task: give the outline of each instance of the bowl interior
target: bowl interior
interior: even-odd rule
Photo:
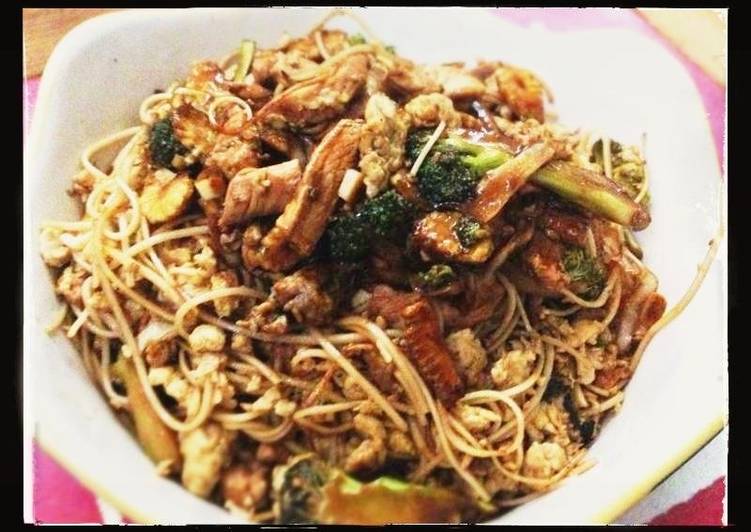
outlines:
[[[48,63],[25,156],[25,293],[24,358],[27,424],[33,423],[35,437],[88,485],[136,520],[167,523],[238,521],[222,510],[189,494],[175,483],[155,476],[152,467],[87,378],[77,353],[63,336],[47,336],[43,331],[58,307],[48,273],[37,252],[39,223],[48,219],[76,220],[77,205],[65,194],[83,148],[99,138],[137,123],[139,103],[146,97],[186,74],[190,61],[222,57],[244,37],[255,38],[262,47],[275,44],[285,31],[294,36],[304,33],[324,14],[320,9],[271,9],[145,10],[110,15],[85,23],[65,39]],[[371,8],[357,12],[384,41],[396,46],[400,54],[425,63],[498,59],[534,70],[555,92],[555,107],[563,124],[602,132],[629,143],[637,143],[646,132],[653,220],[651,227],[637,235],[644,248],[646,264],[653,270],[671,307],[688,288],[718,224],[720,174],[706,118],[692,81],[677,61],[657,43],[625,30],[594,30],[552,33],[542,28],[519,29],[486,9],[447,9]],[[598,465],[556,490],[497,519],[498,523],[609,521],[664,476],[725,412],[725,332],[726,256],[724,245],[701,290],[686,311],[654,340],[628,388],[622,411],[607,426],[590,451]],[[351,20],[335,20],[329,25],[357,31]]]

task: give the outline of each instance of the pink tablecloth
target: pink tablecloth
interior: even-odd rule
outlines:
[[[677,57],[690,73],[702,97],[713,134],[720,164],[724,165],[725,99],[725,88],[716,83],[695,64],[684,56],[635,12],[630,10],[600,9],[503,8],[496,11],[499,16],[524,26],[541,22],[551,29],[561,31],[586,28],[619,27],[643,33],[661,42]],[[33,450],[33,498],[34,520],[39,523],[83,523],[128,522],[124,518],[88,490],[35,444]],[[663,512],[649,520],[649,524],[662,525],[722,524],[725,489],[725,477],[721,476],[707,485],[697,485],[695,493],[686,500],[671,500],[662,508]],[[35,78],[24,81],[25,92],[24,134],[36,100],[39,80]],[[690,467],[690,462],[683,467]]]

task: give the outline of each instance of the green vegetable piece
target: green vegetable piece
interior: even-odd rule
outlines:
[[[490,236],[489,231],[478,221],[468,216],[462,216],[456,223],[453,228],[453,230],[462,246],[466,248],[470,248],[478,242]]]
[[[604,272],[602,266],[593,258],[587,255],[584,249],[574,246],[565,249],[562,261],[564,270],[569,277],[572,283],[581,287],[576,291],[588,297],[596,297],[603,289],[605,278]]]
[[[464,510],[472,507],[471,503],[453,491],[444,488],[413,484],[386,475],[368,483],[361,482],[339,470],[326,465],[323,461],[313,456],[302,457],[279,473],[283,478],[277,498],[280,502],[280,521],[285,524],[351,524],[355,525],[401,523],[460,522]]]
[[[452,208],[474,197],[476,193],[478,178],[460,159],[449,153],[435,153],[424,160],[417,173],[417,187],[420,195],[434,207],[440,209]]]
[[[421,195],[436,208],[444,208],[457,205],[475,197],[477,185],[486,172],[512,159],[514,155],[504,145],[477,145],[450,131],[447,136],[435,143],[417,173],[417,186]],[[530,177],[530,182],[555,193],[564,199],[607,219],[637,230],[643,229],[650,224],[650,216],[646,209],[634,201],[620,184],[598,173],[564,161],[556,160],[544,165]],[[405,149],[408,158],[415,161],[431,134],[430,130],[420,129],[409,133]]]
[[[149,140],[149,154],[152,162],[155,166],[173,169],[172,162],[175,155],[187,153],[188,150],[181,144],[175,135],[170,118],[165,118],[155,123],[152,127]]]
[[[366,38],[360,33],[357,33],[350,36],[349,35],[348,41],[351,46],[366,44],[367,42]]]
[[[371,250],[371,232],[365,220],[361,216],[349,214],[335,218],[328,226],[325,239],[330,257],[336,261],[345,262],[355,262],[364,259]]]
[[[366,200],[359,209],[358,214],[371,229],[376,236],[388,239],[396,239],[404,236],[408,230],[412,219],[410,202],[393,190],[389,190],[374,198]]]
[[[529,179],[533,183],[557,194],[563,198],[607,219],[632,228],[638,230],[646,228],[649,224],[651,219],[649,213],[640,205],[634,202],[622,188],[615,182],[597,173],[563,161],[551,161],[541,168]]]
[[[450,208],[471,199],[476,193],[478,183],[487,171],[498,166],[510,158],[503,151],[473,144],[450,134],[447,138],[438,140],[433,146],[417,172],[417,186],[422,197],[437,208]],[[421,129],[412,132],[408,137],[405,150],[409,158],[414,161],[419,155],[431,134],[429,130]]]
[[[178,465],[180,461],[180,453],[175,432],[165,425],[154,410],[147,398],[143,390],[135,368],[131,360],[121,357],[112,367],[112,374],[122,382],[126,389],[135,427],[136,435],[144,450],[151,460],[157,464],[164,461],[172,461],[173,465]]]
[[[233,81],[239,83],[243,81],[252,67],[254,57],[256,48],[256,44],[255,41],[245,39],[241,41],[239,53],[239,60]]]
[[[452,267],[446,264],[434,264],[427,271],[421,272],[416,275],[416,285],[424,290],[432,291],[443,288],[458,278]]]

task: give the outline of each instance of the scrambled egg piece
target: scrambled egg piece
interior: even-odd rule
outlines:
[[[81,297],[81,286],[84,280],[87,276],[87,272],[77,265],[73,264],[65,268],[56,283],[56,289],[57,293],[63,296],[68,303],[79,307],[83,305]]]
[[[466,379],[468,384],[473,385],[478,384],[481,378],[483,371],[487,364],[487,354],[481,343],[475,336],[471,329],[466,328],[455,332],[446,338],[446,343],[449,350],[456,356],[460,368]]]
[[[567,457],[564,449],[556,443],[546,442],[545,443],[533,442],[525,454],[523,470],[525,475],[536,478],[549,478],[559,471],[566,465]]]
[[[600,331],[600,323],[594,320],[584,319],[579,319],[572,324],[573,330],[569,337],[567,342],[574,347],[579,347],[587,343],[594,344]]]
[[[352,472],[364,470],[371,470],[381,466],[385,462],[386,454],[386,450],[383,439],[365,439],[362,443],[351,452],[345,463],[345,471]]]
[[[366,195],[373,198],[387,186],[389,177],[401,167],[403,160],[405,140],[410,124],[409,115],[400,110],[395,102],[382,93],[376,93],[368,100],[365,110],[365,118],[366,122],[360,142],[360,148],[361,158],[359,163],[366,189]]]
[[[182,482],[186,489],[201,497],[207,497],[218,481],[221,468],[229,457],[230,445],[234,437],[235,433],[224,430],[218,423],[208,423],[194,430],[180,433],[180,451],[183,457]]]
[[[495,362],[491,370],[491,376],[494,383],[500,387],[506,387],[513,386],[522,382],[530,375],[535,357],[535,353],[531,350],[513,350],[508,352],[501,358]]]
[[[223,331],[219,328],[213,325],[205,324],[200,324],[190,333],[189,340],[190,347],[197,352],[221,352],[224,347],[226,339]]]
[[[69,263],[72,257],[71,250],[61,242],[60,237],[62,233],[60,230],[49,228],[44,228],[41,234],[41,252],[43,260],[48,266],[55,267],[61,267]]]
[[[499,415],[487,409],[475,406],[464,404],[460,404],[455,408],[455,413],[464,426],[472,432],[482,432],[490,428],[493,423],[501,420]]]
[[[210,279],[211,288],[212,290],[239,286],[239,282],[236,275],[230,271],[221,271],[212,275]],[[239,305],[239,300],[235,297],[224,297],[213,300],[213,305],[219,317],[228,317]]]
[[[402,432],[395,430],[388,435],[388,449],[391,454],[397,457],[412,458],[417,456],[417,452],[411,439],[407,435]]]

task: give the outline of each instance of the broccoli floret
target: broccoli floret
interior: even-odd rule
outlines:
[[[375,235],[387,239],[394,239],[404,236],[408,229],[411,221],[411,214],[410,203],[402,196],[393,190],[389,190],[374,198],[365,201],[359,209],[358,214],[372,230]]]
[[[386,47],[385,45],[385,50],[389,53],[393,55],[396,55],[396,50],[395,46],[391,45],[387,45]]]
[[[510,158],[509,152],[471,143],[454,134],[450,134],[446,137],[438,140],[433,146],[417,172],[417,185],[421,196],[437,208],[442,208],[454,206],[470,199],[475,195],[477,184],[487,171],[501,165]],[[408,137],[405,149],[407,155],[412,161],[416,160],[431,134],[430,130],[420,129],[412,132]]]
[[[420,195],[432,205],[437,208],[450,208],[470,199],[475,195],[478,180],[475,174],[468,169],[457,157],[447,153],[437,153],[426,159],[421,166],[417,174],[417,184]]]
[[[564,269],[572,283],[578,284],[581,288],[578,292],[583,294],[587,297],[596,297],[601,291],[603,287],[605,278],[604,272],[602,266],[594,259],[588,256],[584,249],[574,246],[565,250],[562,261]]]
[[[466,248],[470,248],[479,241],[487,238],[490,234],[486,228],[478,221],[471,217],[467,216],[462,216],[456,223],[453,228],[453,230],[462,246]]]
[[[366,38],[360,33],[357,33],[350,36],[349,35],[348,41],[351,46],[366,44],[367,42]]]
[[[409,201],[404,198],[392,189],[374,198],[369,199],[362,203],[356,213],[338,217],[330,223],[326,233],[326,241],[331,258],[343,262],[356,262],[366,257],[370,251],[373,239],[380,238],[394,240],[405,237],[411,223],[412,218]]]
[[[327,481],[330,475],[330,471],[322,461],[311,459],[303,459],[285,470],[280,493],[280,522],[287,524],[300,524],[315,523],[317,518],[316,508],[322,497],[321,489]]]
[[[356,262],[366,257],[371,249],[370,230],[364,219],[358,215],[349,214],[335,218],[329,225],[326,232],[326,240],[329,254],[332,259],[343,262]]]
[[[413,162],[416,160],[432,133],[432,130],[420,128],[422,129],[413,129],[407,137],[405,145],[405,154],[408,159]]]
[[[415,283],[420,288],[424,290],[437,290],[443,288],[458,278],[451,266],[444,264],[435,264],[426,271],[418,273],[415,277]]]
[[[175,155],[187,153],[188,150],[183,146],[175,136],[171,121],[168,117],[155,123],[151,129],[149,141],[149,152],[152,163],[159,167],[172,168],[172,162]]]

